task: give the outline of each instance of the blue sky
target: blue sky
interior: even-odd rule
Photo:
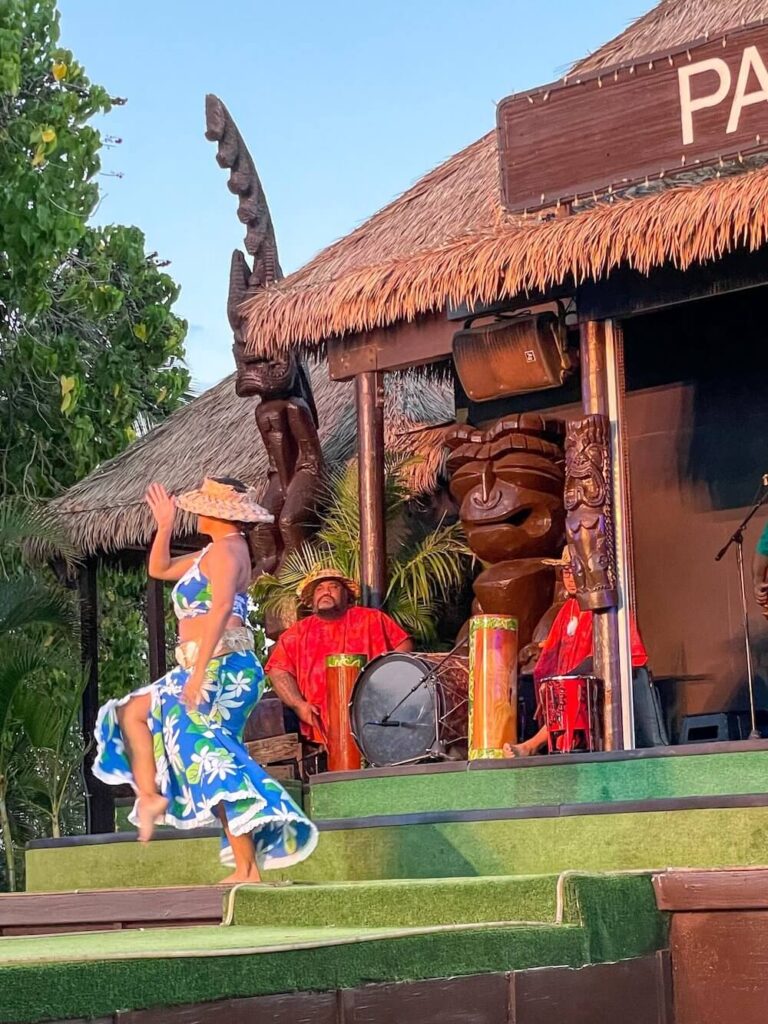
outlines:
[[[137,224],[145,231],[149,247],[172,261],[170,271],[183,288],[176,310],[189,320],[188,361],[197,388],[210,386],[234,369],[225,306],[230,253],[244,237],[224,173],[215,162],[215,146],[204,139],[204,95],[210,91],[220,96],[233,114],[257,164],[270,203],[284,272],[296,269],[327,244],[344,235],[437,164],[493,127],[496,103],[510,93],[557,78],[568,65],[614,35],[646,9],[641,0],[544,0],[540,4],[521,0],[390,0],[376,4],[350,0],[217,3],[209,0],[60,0],[63,45],[72,49],[93,79],[129,101],[98,124],[104,133],[124,140],[103,153],[102,201],[96,220]]]

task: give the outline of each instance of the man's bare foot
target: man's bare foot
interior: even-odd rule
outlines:
[[[524,743],[520,744],[504,744],[503,749],[504,757],[509,758],[515,758],[531,756],[532,752],[530,748]]]
[[[149,842],[152,837],[157,819],[167,810],[168,800],[159,794],[139,795],[137,803],[139,842]]]
[[[228,885],[229,884],[237,884],[248,883],[257,884],[262,882],[261,876],[255,864],[249,866],[247,870],[243,871],[239,869],[223,879],[220,884]]]

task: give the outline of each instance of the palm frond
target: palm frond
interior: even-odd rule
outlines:
[[[0,634],[33,626],[46,625],[72,631],[76,625],[76,616],[72,600],[68,592],[50,587],[33,577],[21,576],[16,578],[0,579]]]
[[[468,571],[471,552],[463,538],[461,527],[458,523],[448,527],[439,526],[402,553],[392,564],[387,599],[405,591],[411,606],[432,605],[436,601],[446,601],[461,584]]]
[[[0,644],[0,742],[1,744],[11,713],[12,707],[20,686],[36,674],[41,673],[50,668],[53,660],[50,653],[47,649],[23,636],[16,636],[11,640],[7,639]]]
[[[46,507],[28,502],[18,497],[0,498],[0,556],[9,549],[23,548],[31,542],[39,542],[46,547],[56,549],[70,570],[74,569],[78,560],[78,554],[69,536],[57,519]]]

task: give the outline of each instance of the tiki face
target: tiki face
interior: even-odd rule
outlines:
[[[268,360],[246,355],[242,341],[238,337],[240,331],[235,331],[235,342],[233,348],[237,369],[236,394],[240,397],[259,396],[265,399],[286,396],[292,392],[296,376],[296,363],[292,354]]]
[[[451,452],[448,462],[451,493],[460,506],[459,514],[471,549],[484,561],[495,563],[511,559],[552,555],[561,541],[564,524],[562,426],[551,421],[544,421],[538,416],[524,414],[504,419],[482,432],[463,427],[456,428],[446,441]]]

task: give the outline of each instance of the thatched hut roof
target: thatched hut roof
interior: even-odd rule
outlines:
[[[84,555],[108,553],[147,546],[153,534],[153,523],[142,498],[149,483],[157,479],[176,494],[199,483],[202,475],[233,475],[262,492],[266,484],[267,456],[253,416],[258,399],[242,399],[235,396],[234,374],[201,395],[49,504]],[[449,385],[405,374],[388,377],[385,410],[385,440],[388,451],[415,457],[406,469],[412,494],[424,493],[433,489],[442,466],[444,428],[439,425],[453,419],[453,396]],[[319,434],[326,458],[331,466],[351,457],[357,447],[353,384],[332,382],[323,363],[309,369],[320,422]],[[192,532],[192,518],[179,512],[177,537]]]
[[[768,172],[759,169],[734,179],[716,180],[692,187],[675,187],[644,198],[622,199],[548,222],[511,216],[501,208],[496,134],[491,132],[432,171],[392,203],[275,286],[255,292],[244,300],[249,348],[259,354],[294,348],[317,352],[328,338],[391,324],[444,308],[447,303],[477,305],[509,295],[542,290],[562,281],[600,278],[622,263],[644,272],[667,261],[681,268],[718,257],[739,246],[755,249],[768,241]],[[768,0],[665,0],[619,36],[573,69],[591,72],[768,16]]]

